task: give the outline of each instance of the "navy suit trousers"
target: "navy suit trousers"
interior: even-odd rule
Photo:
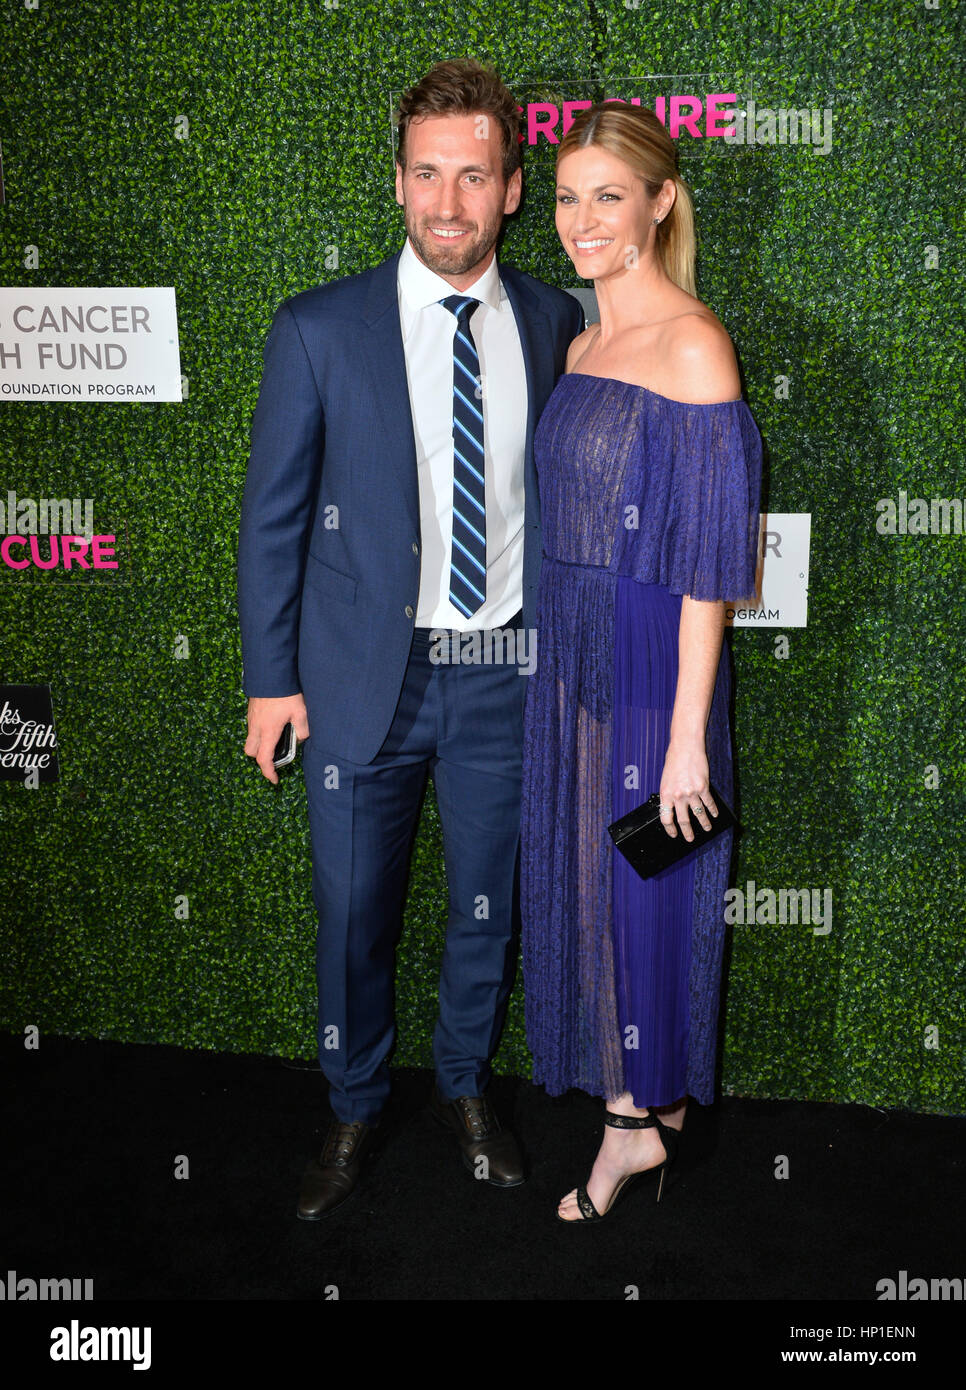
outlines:
[[[519,915],[518,894],[522,716],[527,677],[512,660],[493,664],[435,660],[427,631],[416,629],[395,717],[382,747],[371,764],[354,764],[325,751],[325,728],[312,728],[302,750],[312,843],[313,895],[319,918],[317,942],[319,1060],[330,1085],[331,1109],[343,1122],[377,1121],[389,1095],[388,1056],[395,1040],[394,969],[411,849],[428,773],[433,776],[443,835],[449,910],[439,987],[439,1012],[432,1042],[437,1084],[444,1101],[485,1091],[513,978]]]

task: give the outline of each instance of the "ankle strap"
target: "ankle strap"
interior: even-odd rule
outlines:
[[[652,1112],[644,1117],[637,1117],[620,1115],[605,1111],[604,1125],[625,1129],[637,1129],[657,1126],[663,1130],[663,1123],[657,1115]]]

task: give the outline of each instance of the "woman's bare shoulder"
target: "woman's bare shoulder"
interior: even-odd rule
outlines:
[[[594,323],[581,332],[577,337],[573,339],[568,349],[565,367],[567,373],[571,372],[597,336],[600,330],[600,323]]]
[[[694,403],[711,403],[734,400],[740,395],[741,389],[734,349],[727,331],[712,312],[702,307],[676,316],[665,325],[662,342],[663,374],[669,389],[666,394]]]

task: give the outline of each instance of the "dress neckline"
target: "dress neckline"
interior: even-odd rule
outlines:
[[[631,389],[642,391],[647,394],[671,404],[701,409],[714,408],[726,405],[735,405],[744,401],[742,396],[727,401],[719,402],[698,403],[682,401],[662,395],[644,386],[607,376],[598,376],[594,374],[572,371],[561,374],[561,380],[571,377],[582,377],[587,379],[608,382],[625,386]]]

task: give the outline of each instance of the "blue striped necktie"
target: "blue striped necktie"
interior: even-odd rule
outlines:
[[[486,535],[484,445],[484,425],[478,353],[469,328],[469,317],[481,301],[454,294],[440,301],[457,319],[453,347],[453,425],[454,459],[453,516],[449,599],[467,618],[477,612],[486,598]]]

